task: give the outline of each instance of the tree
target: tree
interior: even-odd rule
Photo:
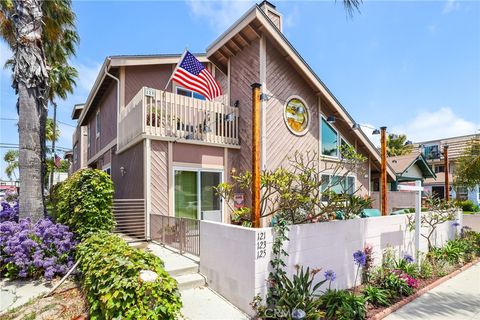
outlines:
[[[19,116],[19,158],[20,188],[19,203],[22,215],[31,217],[35,221],[44,216],[44,204],[43,183],[46,169],[45,160],[45,134],[47,114],[47,103],[53,101],[53,97],[58,96],[62,97],[57,86],[69,88],[56,76],[56,69],[63,68],[68,68],[68,58],[75,53],[75,46],[78,42],[78,35],[75,29],[75,16],[71,9],[71,0],[52,0],[48,1],[28,0],[5,0],[0,2],[0,35],[14,51],[14,58],[7,63],[13,69],[13,86],[18,96],[17,109]]]
[[[393,134],[389,134],[387,138],[387,156],[391,157],[392,156],[396,156],[407,155],[411,153],[413,149],[413,145],[407,141],[407,136],[402,134],[400,135]]]
[[[474,188],[478,185],[480,185],[480,136],[472,139],[464,151],[461,157],[457,160],[456,169],[455,185],[460,186],[466,187],[470,189]]]
[[[4,155],[4,161],[5,161],[7,165],[5,169],[5,172],[10,180],[12,179],[12,174],[15,178],[16,181],[17,179],[16,170],[18,167],[18,158],[19,154],[18,150],[8,150]]]
[[[346,145],[341,147],[342,160],[328,165],[324,169],[319,168],[317,155],[312,152],[303,153],[295,152],[290,159],[288,168],[279,168],[273,171],[265,170],[261,176],[261,185],[260,214],[261,218],[275,216],[293,224],[331,220],[336,218],[338,212],[343,212],[346,219],[358,217],[364,208],[369,207],[372,201],[364,200],[354,194],[359,190],[352,190],[353,187],[348,185],[348,175],[354,171],[357,175],[362,175],[363,168],[362,164],[367,160],[363,155],[356,153],[353,147]],[[232,212],[232,222],[249,225],[251,211],[251,207],[235,208],[231,205],[234,197],[234,193],[240,191],[249,199],[251,198],[252,175],[248,171],[232,177],[232,182],[225,182],[218,185],[215,190],[223,199]]]
[[[352,17],[355,11],[360,12],[359,8],[362,3],[362,0],[343,0],[343,4],[348,16]]]

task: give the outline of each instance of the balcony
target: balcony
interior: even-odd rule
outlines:
[[[151,88],[143,87],[125,108],[120,112],[119,119],[118,149],[122,150],[139,142],[142,138],[147,138],[195,144],[212,145],[234,148],[239,148],[238,128],[239,116],[238,108],[229,106],[220,101],[205,101]]]

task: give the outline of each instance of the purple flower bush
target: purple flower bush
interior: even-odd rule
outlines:
[[[412,263],[414,262],[414,258],[409,254],[405,254],[403,257],[403,260],[408,263]]]
[[[0,218],[0,222],[11,221],[18,222],[19,216],[19,212],[18,205],[17,201],[13,206],[6,202],[2,202],[1,205]]]
[[[360,267],[361,265],[361,267],[365,266],[366,262],[366,253],[361,250],[357,250],[353,255],[354,260],[355,264],[356,264]]]
[[[34,224],[28,219],[21,219],[18,223],[13,221],[0,222],[0,275],[12,278],[36,278],[42,275],[48,280],[51,280],[54,276],[66,274],[73,264],[73,256],[76,244],[73,233],[69,231],[67,226],[60,224],[56,224],[48,219],[43,219]]]

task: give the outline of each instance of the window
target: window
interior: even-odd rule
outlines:
[[[74,163],[75,165],[78,161],[78,143],[76,143],[73,149],[73,157]]]
[[[439,145],[432,145],[430,146],[425,146],[423,150],[423,153],[426,159],[440,159]]]
[[[445,172],[445,168],[444,165],[438,165],[436,166],[435,167],[435,173],[440,173]]]
[[[88,126],[88,130],[87,145],[89,151],[91,146],[92,132],[92,127],[89,123]]]
[[[102,171],[106,172],[107,174],[111,175],[111,165],[109,164],[105,166],[103,166]]]
[[[202,100],[206,100],[206,98],[202,95],[198,93],[192,91],[181,87],[176,87],[176,92],[179,96],[180,95],[197,99]]]
[[[321,192],[328,191],[338,194],[346,193],[352,195],[355,191],[355,177],[351,176],[326,175],[322,175],[322,183]],[[326,198],[322,196],[322,200],[325,202]]]
[[[339,152],[338,151],[338,134],[334,128],[322,117],[321,128],[321,148],[322,146],[321,154],[325,156],[334,157],[338,157]]]
[[[101,126],[100,111],[97,111],[95,120],[96,126],[96,137],[98,138],[100,135],[101,130]]]
[[[308,109],[305,103],[299,98],[295,97],[289,99],[284,108],[284,120],[289,130],[294,134],[300,136],[305,134],[308,130],[309,123],[310,117]]]
[[[456,194],[456,198],[459,200],[463,201],[468,199],[468,189],[465,187],[457,187]]]

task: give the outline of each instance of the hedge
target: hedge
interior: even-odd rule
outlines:
[[[57,216],[57,221],[68,226],[77,235],[81,238],[85,238],[90,232],[107,231],[112,231],[115,225],[112,206],[114,190],[113,183],[108,174],[100,170],[92,169],[83,169],[75,173],[64,182],[60,187],[56,189],[55,202],[55,212]]]
[[[77,257],[80,262],[80,268],[83,285],[90,308],[90,319],[175,319],[179,317],[180,309],[182,305],[176,281],[164,270],[162,261],[152,254],[132,247],[119,237],[108,232],[101,232],[88,236],[77,248]],[[158,276],[155,281],[149,282],[141,279],[140,274],[142,270],[149,270],[155,272]]]

